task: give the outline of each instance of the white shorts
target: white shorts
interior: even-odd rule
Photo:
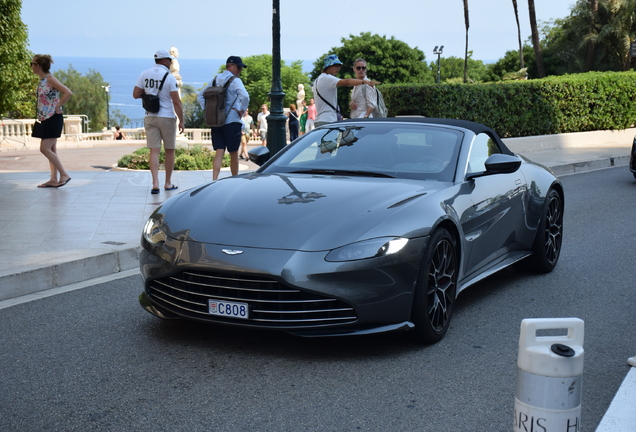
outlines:
[[[175,149],[176,145],[176,137],[177,127],[176,118],[172,118],[153,116],[145,116],[144,121],[144,125],[146,133],[147,148],[161,148],[161,144],[163,140],[164,149]]]

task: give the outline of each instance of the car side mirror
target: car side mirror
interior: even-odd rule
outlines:
[[[490,156],[485,162],[486,171],[476,173],[472,173],[467,176],[467,180],[470,179],[485,176],[496,174],[509,174],[517,171],[521,165],[522,160],[516,156],[498,153]]]
[[[267,147],[263,146],[260,146],[253,149],[248,152],[249,160],[259,166],[261,166],[270,159],[270,153]]]

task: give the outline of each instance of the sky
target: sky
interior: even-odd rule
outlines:
[[[151,58],[156,50],[177,46],[180,58],[197,59],[224,59],[231,55],[246,56],[272,53],[272,26],[273,2],[266,0],[111,0],[104,2],[81,0],[54,0],[43,14],[42,2],[37,0],[22,0],[22,19],[29,29],[29,50],[35,53],[71,57]],[[428,61],[436,60],[433,47],[444,45],[442,57],[455,56],[463,59],[465,46],[465,26],[462,0],[348,0],[326,1],[280,0],[281,58],[287,60],[315,60],[325,55],[331,48],[341,46],[341,39],[364,32],[369,32],[400,40],[423,51]],[[469,0],[469,50],[473,50],[473,58],[487,62],[502,58],[506,51],[518,49],[517,29],[511,0]],[[576,0],[534,0],[538,22],[567,17]],[[530,37],[528,4],[526,0],[518,0],[522,42]]]

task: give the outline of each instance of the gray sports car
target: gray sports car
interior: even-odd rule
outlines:
[[[282,330],[301,336],[337,336],[408,330],[416,339],[428,343],[439,341],[448,329],[457,296],[463,289],[516,262],[539,272],[550,272],[558,262],[562,242],[564,194],[560,181],[547,169],[511,152],[493,130],[481,124],[456,119],[404,118],[346,120],[321,127],[300,137],[269,160],[266,147],[254,148],[249,157],[262,166],[255,172],[214,181],[168,199],[150,217],[143,230],[140,266],[145,288],[139,299],[143,307],[160,318],[182,318],[235,326]]]

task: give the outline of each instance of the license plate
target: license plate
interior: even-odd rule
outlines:
[[[249,319],[248,304],[246,303],[242,303],[225,301],[221,300],[209,299],[208,302],[209,314],[219,316],[245,319]]]

